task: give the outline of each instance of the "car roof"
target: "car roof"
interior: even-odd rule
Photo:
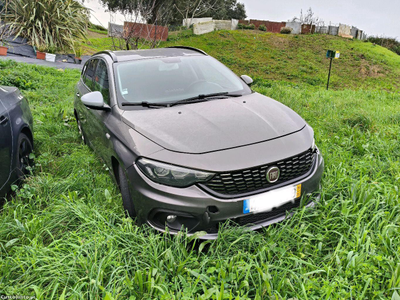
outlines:
[[[166,57],[171,57],[194,56],[202,56],[207,55],[204,51],[195,48],[182,46],[174,46],[175,47],[149,49],[135,50],[110,51],[108,50],[99,52],[93,55],[94,56],[103,54],[108,55],[112,58],[113,62],[118,62],[138,60],[144,59]]]

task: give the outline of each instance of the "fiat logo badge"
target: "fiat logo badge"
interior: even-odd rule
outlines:
[[[266,178],[269,183],[276,183],[274,182],[278,181],[280,175],[280,171],[278,167],[274,166],[268,169],[266,173]]]

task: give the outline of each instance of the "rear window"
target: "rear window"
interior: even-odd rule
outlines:
[[[95,59],[91,59],[87,64],[85,72],[83,76],[83,80],[86,86],[91,90],[93,90],[94,86],[93,80],[97,63],[98,60]]]

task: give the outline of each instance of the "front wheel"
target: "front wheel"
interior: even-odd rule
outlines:
[[[33,146],[31,141],[28,137],[28,136],[21,132],[18,138],[18,146],[16,156],[17,162],[16,167],[17,165],[17,174],[19,179],[21,179],[25,176],[29,174],[30,168],[33,167],[33,160],[32,156],[33,150]]]
[[[123,202],[124,209],[131,218],[135,218],[136,216],[136,210],[135,210],[129,187],[128,179],[127,179],[125,174],[121,166],[118,166],[118,176],[119,186]]]

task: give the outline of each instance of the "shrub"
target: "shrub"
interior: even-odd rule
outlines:
[[[367,41],[381,46],[386,48],[400,55],[400,42],[395,39],[397,38],[384,37],[373,36],[369,37]]]
[[[280,31],[281,34],[290,34],[292,32],[292,28],[288,27],[282,27]]]
[[[261,25],[260,25],[258,29],[261,31],[267,31],[267,29],[265,25],[263,24]]]
[[[89,11],[77,1],[73,0],[10,0],[7,11],[4,16],[5,22],[9,24],[11,29],[19,36],[27,38],[29,43],[39,49],[58,49],[56,50],[72,49],[75,41],[86,38],[87,27],[89,19],[88,17]]]
[[[246,24],[239,23],[238,25],[238,29],[253,30],[255,29],[255,25],[254,24],[250,24],[246,25]]]

